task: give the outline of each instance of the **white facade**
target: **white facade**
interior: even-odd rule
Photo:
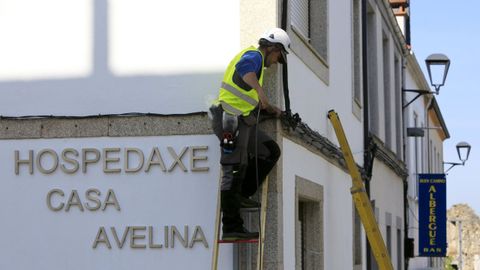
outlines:
[[[383,1],[368,1],[366,24],[367,31],[368,65],[369,131],[372,137],[371,143],[376,145],[375,157],[373,161],[372,176],[370,182],[370,198],[374,203],[375,211],[379,227],[382,234],[393,265],[394,269],[404,269],[405,204],[404,199],[405,179],[407,174],[403,156],[403,143],[402,110],[401,96],[404,56],[406,52],[406,44],[391,10]],[[378,269],[372,256],[372,262],[371,269]]]
[[[1,140],[0,168],[2,183],[0,202],[3,218],[0,228],[7,233],[0,245],[1,269],[113,269],[157,269],[159,264],[174,265],[179,269],[190,269],[210,264],[214,233],[217,186],[219,174],[217,139],[210,135],[197,136],[181,136],[26,140],[19,141]],[[230,247],[224,247],[221,254],[224,259],[220,263],[221,269],[231,269],[232,252]]]
[[[415,257],[409,260],[409,269],[444,269],[444,262],[442,258],[417,257],[419,253],[418,248],[419,235],[418,224],[419,214],[418,209],[418,174],[425,173],[443,173],[443,141],[450,137],[447,128],[435,100],[432,96],[422,96],[405,108],[405,128],[421,128],[424,132],[424,137],[406,137],[406,153],[409,170],[408,197],[409,209],[408,218],[410,226],[409,237],[414,239],[414,253]],[[429,85],[421,71],[419,64],[413,54],[407,58],[407,62],[405,76],[405,84],[407,89],[429,89]],[[405,102],[409,102],[416,97],[417,93],[407,93],[405,96]]]
[[[0,114],[6,116],[33,115],[88,115],[139,112],[170,114],[203,111],[207,109],[207,97],[215,95],[225,67],[230,59],[240,48],[240,18],[239,1],[223,1],[219,0],[178,2],[172,1],[78,0],[67,3],[56,0],[45,0],[39,1],[21,0],[17,1],[2,1],[2,11],[0,32],[4,40],[0,46],[0,73],[2,98],[0,102]],[[168,100],[176,102],[162,102]]]
[[[404,269],[405,208],[404,199],[405,162],[409,172],[409,204],[415,203],[412,168],[417,168],[411,157],[413,146],[409,140],[404,151],[404,124],[413,124],[411,115],[416,115],[419,126],[425,125],[427,115],[421,99],[409,107],[407,119],[403,122],[401,86],[422,87],[418,69],[410,69],[404,40],[387,1],[367,1],[367,60],[362,57],[362,26],[361,1],[246,0],[221,1],[76,0],[68,4],[58,0],[1,0],[0,25],[0,93],[0,115],[13,118],[0,119],[0,214],[10,217],[0,227],[4,231],[17,231],[0,242],[0,252],[8,259],[0,261],[0,269],[70,269],[103,268],[130,269],[135,268],[210,269],[219,167],[218,143],[209,126],[206,111],[217,94],[225,66],[240,49],[255,44],[264,30],[284,24],[292,42],[288,57],[288,75],[291,111],[300,115],[306,134],[273,120],[265,125],[282,149],[282,156],[272,174],[270,183],[265,266],[269,269],[374,269],[374,265],[367,265],[365,236],[355,219],[355,211],[350,191],[351,179],[339,153],[337,139],[326,112],[333,109],[338,113],[357,164],[364,168],[365,134],[377,145],[369,188],[381,232],[388,246],[395,269]],[[272,102],[284,110],[282,67],[276,66],[265,72],[265,87]],[[251,263],[251,257],[243,257],[228,245],[221,245],[220,269],[237,269],[235,264]],[[432,147],[438,154],[435,167],[441,159],[441,134],[431,134]],[[362,62],[366,60],[368,89],[364,89]],[[96,210],[96,197],[107,202],[105,210]],[[364,119],[364,95],[368,96],[368,119]],[[107,196],[110,189],[114,192],[120,208]],[[186,244],[172,234],[174,228],[186,239]],[[149,163],[158,170],[146,171]]]
[[[348,247],[353,241],[351,233],[353,229],[352,224],[352,200],[349,191],[351,184],[351,179],[349,175],[344,172],[334,168],[325,160],[312,153],[305,153],[305,149],[289,140],[285,139],[283,144],[284,164],[289,164],[289,166],[284,165],[283,174],[283,198],[284,206],[283,210],[284,218],[283,222],[284,226],[284,269],[295,269],[296,260],[300,259],[296,256],[295,249],[296,235],[295,226],[296,216],[295,203],[296,177],[301,177],[322,186],[324,191],[323,202],[324,214],[323,218],[324,252],[324,269],[350,269],[352,266],[352,249]],[[342,254],[342,260],[339,260],[337,254]]]

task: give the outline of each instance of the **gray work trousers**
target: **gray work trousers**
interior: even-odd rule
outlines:
[[[256,114],[253,112],[246,118],[240,115],[238,123],[238,133],[233,151],[225,152],[221,149],[221,158],[220,162],[222,166],[221,197],[221,201],[223,232],[243,232],[243,220],[240,215],[239,210],[242,197],[248,197],[254,194],[260,185],[276,163],[280,155],[280,147],[269,136],[262,131],[257,129]],[[219,140],[223,141],[223,132],[222,119],[223,109],[219,106],[212,106],[210,110],[212,114],[212,126],[215,133]]]
[[[231,153],[225,153],[222,149],[220,162],[222,166],[223,176],[221,186],[221,191],[230,190],[234,187],[233,173],[240,173],[239,178],[244,178],[248,175],[251,178],[252,167],[257,165],[253,163],[259,162],[259,167],[266,161],[269,163],[273,163],[270,167],[267,173],[269,172],[280,156],[280,150],[277,144],[265,133],[257,128],[256,114],[257,110],[255,110],[247,117],[239,116],[238,129],[239,133],[235,141],[235,147]],[[223,139],[222,117],[223,109],[219,106],[212,106],[210,110],[212,114],[212,126],[215,134],[221,142]],[[263,179],[259,177],[261,182]],[[257,156],[257,161],[254,160]],[[239,190],[242,190],[239,185]],[[236,183],[240,185],[243,183]]]

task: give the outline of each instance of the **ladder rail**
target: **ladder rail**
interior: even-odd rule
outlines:
[[[371,204],[365,189],[363,183],[360,173],[354,159],[344,131],[338,115],[333,109],[328,112],[328,117],[332,123],[345,160],[352,179],[352,184],[351,193],[357,210],[365,230],[369,242],[378,265],[381,270],[393,270],[393,266],[384,241],[379,229]]]
[[[215,222],[214,241],[213,245],[212,266],[211,270],[217,270],[218,266],[219,241],[220,223],[221,209],[220,202],[221,192],[221,188],[222,172],[220,172],[217,195],[216,219]]]
[[[269,183],[268,178],[267,176],[263,184],[262,191],[261,211],[260,218],[260,225],[259,240],[257,254],[257,270],[262,270],[263,268],[264,251],[265,241],[265,233],[266,221],[267,213],[268,191],[268,185]]]
[[[257,270],[263,269],[264,248],[265,244],[265,232],[267,212],[268,192],[268,175],[263,184],[262,189],[262,193],[260,215],[260,224],[259,239],[239,240],[232,241],[220,240],[219,239],[221,224],[221,204],[220,200],[221,188],[220,190],[221,184],[222,175],[221,174],[218,187],[217,200],[214,242],[212,258],[212,270],[218,270],[219,244],[231,243],[235,244],[240,243],[258,243],[257,252]]]

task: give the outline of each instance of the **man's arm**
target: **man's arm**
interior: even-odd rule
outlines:
[[[260,104],[260,108],[266,110],[270,113],[277,115],[275,116],[279,116],[281,115],[281,111],[278,107],[274,106],[273,106],[268,102],[268,98],[267,98],[263,89],[260,85],[255,72],[247,72],[242,78],[244,81],[246,83],[251,87],[257,91],[259,98]]]

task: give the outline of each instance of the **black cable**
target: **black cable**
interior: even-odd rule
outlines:
[[[258,129],[261,109],[259,107],[258,110],[255,129],[255,164],[257,191],[257,193],[260,186],[259,176],[258,159]],[[261,221],[262,223],[261,216],[261,210],[263,206],[261,205],[259,210],[258,213],[258,217],[259,223],[258,221],[259,233],[259,238],[258,245],[262,246],[261,245],[262,239],[261,234],[262,230]],[[266,194],[262,194],[262,196],[264,195]]]
[[[286,114],[291,114],[290,100],[289,98],[288,77],[288,71],[287,64],[283,64],[282,67],[282,79],[283,89],[284,95],[285,109]],[[287,31],[287,14],[288,2],[287,0],[283,0],[282,4],[281,23],[281,28],[286,31]]]
[[[196,112],[187,113],[181,114],[168,114],[150,113],[133,112],[114,114],[106,114],[84,115],[35,115],[13,116],[4,116],[0,115],[0,120],[18,120],[39,119],[85,119],[107,117],[126,117],[149,116],[156,116],[160,117],[171,116],[175,117],[176,116],[184,116],[203,115],[208,113],[204,111],[198,111]]]
[[[282,65],[282,70],[283,88],[284,95],[285,109],[286,113],[289,114],[291,113],[290,101],[289,97],[288,78],[288,68],[286,64]]]
[[[361,23],[362,63],[362,75],[363,85],[362,83],[363,95],[363,141],[365,149],[364,156],[364,167],[368,173],[364,182],[367,195],[370,199],[370,183],[371,175],[373,168],[373,153],[369,152],[370,141],[371,139],[369,131],[370,127],[369,118],[370,114],[369,109],[369,101],[368,94],[369,96],[368,85],[369,87],[368,78],[368,64],[367,60],[368,55],[367,46],[367,10],[368,0],[361,0]],[[366,268],[371,269],[372,265],[371,250],[367,240],[366,247]]]

